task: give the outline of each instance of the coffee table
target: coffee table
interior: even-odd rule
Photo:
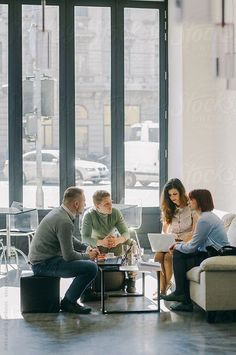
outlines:
[[[113,264],[115,265],[98,265],[101,273],[101,310],[103,314],[126,313],[141,313],[156,312],[160,312],[160,278],[161,266],[145,267],[138,265],[122,265],[122,266]],[[150,300],[151,303],[157,307],[155,309],[129,310],[107,310],[105,303],[105,296],[104,298],[105,291],[104,274],[107,272],[118,272],[116,271],[133,272],[142,272],[142,292],[137,294],[113,294],[108,297],[145,297],[145,277],[147,273],[153,272],[157,272],[157,304]]]

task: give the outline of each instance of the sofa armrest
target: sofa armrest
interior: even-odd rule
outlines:
[[[236,256],[214,256],[216,257],[211,257],[204,260],[200,265],[202,271],[213,271],[211,272],[218,271],[236,271]]]

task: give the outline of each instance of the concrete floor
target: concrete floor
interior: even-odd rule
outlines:
[[[111,355],[126,354],[191,354],[236,354],[236,329],[235,314],[231,313],[218,314],[217,324],[208,324],[205,320],[205,313],[195,306],[193,313],[178,313],[170,312],[168,303],[161,302],[161,313],[117,314],[104,315],[100,313],[100,303],[92,303],[93,312],[89,315],[77,315],[60,313],[56,314],[26,314],[22,316],[20,312],[19,281],[20,271],[11,269],[7,275],[0,275],[0,355],[21,353],[25,355],[60,354],[100,355],[107,354]],[[142,297],[128,298],[113,298],[109,300],[109,307],[133,307],[137,309],[142,306],[152,307],[148,300],[143,301]],[[156,283],[155,275],[148,274],[146,282],[147,290],[147,295],[150,299]],[[61,282],[61,296],[65,291],[70,280]],[[141,287],[141,278],[137,282],[139,290]]]

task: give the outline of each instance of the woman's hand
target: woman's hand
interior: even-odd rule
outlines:
[[[172,244],[169,248],[169,251],[172,255],[173,253],[173,252],[177,243]]]
[[[180,235],[176,233],[175,235],[174,233],[175,238],[175,242],[183,242],[183,239],[181,239]]]

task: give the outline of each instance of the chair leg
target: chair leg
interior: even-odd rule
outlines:
[[[27,265],[28,265],[28,259],[24,252],[23,252],[19,249],[15,248],[15,252],[17,256],[17,260],[19,261],[17,253],[21,254],[23,257]],[[18,261],[17,264],[18,266]]]
[[[2,247],[1,248],[2,252],[0,258],[0,273],[1,275],[2,260],[4,256],[5,265],[6,269],[6,273],[8,273],[8,266],[6,256],[6,249],[2,243],[1,242]]]
[[[12,246],[10,249],[10,256],[12,252],[13,253],[14,253],[16,261],[16,265],[19,266],[19,260],[18,255],[16,251],[16,248]]]

